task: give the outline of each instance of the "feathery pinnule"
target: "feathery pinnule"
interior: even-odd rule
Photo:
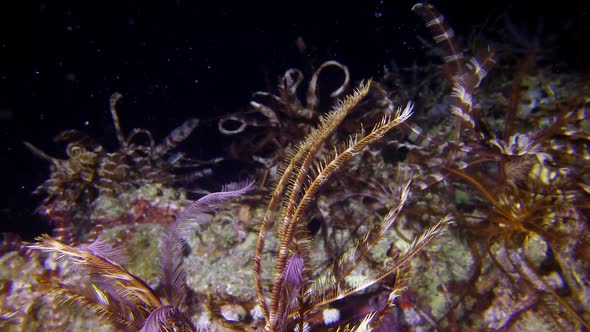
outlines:
[[[168,228],[163,238],[160,262],[161,268],[159,285],[163,293],[164,303],[145,282],[125,269],[120,263],[127,262],[122,250],[110,245],[100,237],[90,244],[73,247],[51,238],[46,235],[38,238],[38,242],[27,246],[29,249],[56,254],[74,264],[75,269],[73,271],[90,277],[90,283],[71,285],[63,282],[47,280],[44,282],[46,289],[61,297],[63,301],[77,303],[96,312],[100,317],[116,326],[130,327],[143,332],[158,332],[165,328],[185,332],[190,332],[195,330],[191,321],[184,313],[187,292],[185,272],[183,266],[182,242],[183,232],[190,228],[189,222],[199,220],[202,213],[211,213],[216,205],[231,198],[242,195],[253,187],[254,182],[248,181],[224,186],[222,191],[211,193],[194,202],[187,207]]]
[[[91,277],[90,284],[82,284],[75,287],[62,283],[46,285],[55,293],[64,297],[64,301],[80,303],[93,310],[108,321],[119,323],[129,326],[141,327],[145,318],[155,309],[162,306],[162,302],[145,282],[128,271],[119,264],[106,257],[100,256],[101,251],[95,249],[101,245],[90,245],[82,249],[69,246],[47,236],[41,236],[36,243],[28,246],[28,248],[57,254],[59,258],[65,258]],[[103,241],[99,239],[95,241]]]
[[[282,331],[287,325],[288,317],[296,317],[296,330],[303,330],[307,329],[306,316],[314,309],[361,291],[398,271],[398,278],[403,279],[407,272],[405,268],[416,254],[442,231],[450,222],[450,217],[444,218],[415,241],[411,247],[376,275],[370,276],[348,288],[342,288],[345,278],[365,259],[372,248],[382,239],[386,232],[397,219],[404,204],[408,198],[410,183],[406,184],[397,205],[391,209],[377,226],[361,237],[353,239],[353,248],[343,254],[337,262],[315,280],[302,280],[298,294],[293,294],[293,275],[300,275],[309,279],[308,264],[310,239],[296,232],[312,202],[317,196],[320,189],[337,171],[345,168],[345,164],[369,145],[378,140],[411,116],[413,105],[409,103],[390,115],[385,115],[370,131],[365,132],[362,127],[342,145],[336,144],[332,153],[317,161],[317,155],[323,145],[345,118],[368,93],[371,82],[359,86],[354,93],[340,102],[336,108],[325,117],[314,131],[299,145],[289,161],[275,187],[262,222],[257,244],[254,268],[256,276],[256,281],[258,301],[266,321],[266,331]],[[268,305],[263,292],[261,264],[261,258],[264,248],[266,233],[276,209],[280,205],[277,214],[276,233],[280,243],[275,263],[275,269],[270,302]],[[370,320],[376,315],[368,315],[362,326],[368,326]],[[298,302],[300,306],[291,305]]]

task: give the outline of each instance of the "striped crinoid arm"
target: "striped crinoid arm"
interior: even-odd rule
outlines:
[[[152,158],[161,157],[170,151],[174,149],[183,141],[190,136],[193,131],[199,124],[199,119],[195,118],[187,120],[178,127],[173,130],[164,140],[164,141],[155,147],[153,152]]]
[[[464,55],[455,42],[455,33],[454,31],[447,22],[444,16],[432,5],[425,3],[416,3],[411,9],[423,19],[432,36],[434,41],[444,52],[443,61],[450,66],[454,76],[461,76],[465,70],[464,61]]]
[[[47,283],[48,290],[61,296],[67,302],[78,303],[95,312],[107,321],[122,324],[129,326],[141,327],[145,318],[154,310],[163,304],[149,286],[143,281],[112,260],[117,254],[116,250],[106,251],[104,243],[95,243],[79,248],[69,246],[47,236],[41,236],[37,242],[26,247],[32,250],[58,254],[58,258],[64,258],[75,265],[79,270],[72,270],[90,276],[90,282],[81,284],[71,285],[62,282]],[[102,241],[99,237],[95,242]]]
[[[426,26],[429,30],[435,43],[441,48],[444,54],[443,59],[444,63],[450,67],[453,82],[458,82],[465,86],[478,87],[481,81],[495,62],[493,50],[489,47],[480,51],[476,56],[466,59],[460,45],[455,39],[455,32],[447,22],[445,18],[433,5],[425,3],[418,3],[413,6],[412,10],[424,20]]]
[[[418,3],[413,6],[412,10],[418,14],[425,22],[426,27],[430,30],[434,42],[441,48],[444,53],[443,58],[445,65],[449,67],[452,75],[451,83],[453,84],[451,95],[451,113],[457,116],[470,128],[476,128],[476,120],[472,113],[473,105],[472,97],[474,92],[479,86],[481,82],[495,63],[494,50],[489,46],[485,49],[478,52],[477,56],[469,57],[467,60],[463,52],[455,39],[455,33],[444,17],[435,7],[430,4],[424,3]]]
[[[110,111],[114,126],[117,138],[122,149],[125,149],[127,146],[126,140],[120,125],[120,122],[116,108],[116,106],[119,101],[123,97],[121,93],[115,92],[111,96],[109,100]]]

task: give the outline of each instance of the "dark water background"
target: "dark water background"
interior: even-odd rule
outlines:
[[[14,12],[16,22],[3,20],[1,35],[0,94],[0,118],[2,125],[2,190],[0,232],[18,232],[28,239],[49,228],[32,213],[40,198],[31,195],[32,190],[48,177],[48,165],[24,148],[23,141],[29,141],[52,156],[64,157],[64,146],[51,141],[62,130],[76,128],[84,130],[110,150],[117,146],[108,107],[108,98],[115,91],[125,95],[119,107],[119,116],[125,133],[136,127],[149,129],[158,141],[188,117],[200,117],[204,122],[180,149],[197,159],[224,155],[224,137],[216,132],[215,116],[239,111],[247,105],[252,91],[273,89],[278,78],[287,68],[296,67],[308,70],[327,60],[335,59],[349,67],[353,81],[383,75],[383,66],[394,60],[400,65],[426,62],[424,50],[415,36],[430,37],[423,23],[410,9],[414,2],[406,1],[178,1],[35,1],[24,10]],[[581,70],[588,66],[588,57],[590,10],[586,2],[563,1],[542,5],[532,1],[512,3],[504,1],[440,1],[435,3],[459,35],[467,37],[492,25],[506,14],[530,36],[542,25],[542,35],[560,34],[562,41],[556,46],[556,56],[565,59]],[[297,40],[305,42],[305,50],[297,47]],[[13,11],[4,9],[3,16],[13,16]],[[484,39],[493,32],[480,35]]]

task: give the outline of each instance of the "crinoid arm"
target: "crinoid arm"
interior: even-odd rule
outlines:
[[[255,269],[259,304],[262,309],[266,322],[266,331],[283,331],[289,324],[289,317],[295,317],[297,330],[305,330],[310,312],[317,308],[360,292],[397,272],[402,279],[407,279],[407,267],[412,258],[428,243],[443,231],[452,218],[446,217],[415,240],[409,249],[399,255],[392,263],[375,274],[358,283],[343,288],[344,280],[368,255],[371,250],[383,237],[385,233],[397,219],[409,195],[410,182],[405,185],[398,202],[381,221],[367,233],[352,240],[354,244],[350,250],[342,254],[339,259],[315,280],[310,280],[310,238],[300,231],[306,213],[316,198],[321,187],[338,171],[344,169],[347,162],[359,154],[368,146],[411,117],[413,105],[410,103],[389,115],[385,115],[370,131],[365,132],[362,128],[345,142],[335,146],[333,152],[318,159],[318,151],[338,127],[343,120],[367,94],[370,83],[360,85],[358,89],[339,103],[337,107],[324,118],[316,130],[301,143],[284,168],[282,176],[275,187],[264,217],[259,235],[255,260]],[[260,263],[267,231],[276,206],[282,203],[277,215],[275,226],[279,242],[273,281],[270,304],[266,303],[262,283]],[[360,325],[368,325],[371,318],[370,314],[368,320]]]
[[[92,244],[82,248],[72,247],[46,236],[41,236],[37,242],[27,247],[32,250],[57,254],[59,258],[64,258],[71,263],[82,273],[90,277],[90,283],[68,284],[61,282],[47,282],[46,286],[50,292],[62,297],[63,301],[77,303],[95,312],[108,323],[121,324],[128,327],[142,328],[144,319],[154,310],[163,304],[149,286],[142,280],[128,271],[122,265],[110,259],[118,256],[112,250],[104,256],[105,251],[99,248],[104,248],[104,244],[98,239]]]

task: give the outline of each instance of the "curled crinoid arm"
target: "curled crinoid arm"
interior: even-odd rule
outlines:
[[[337,98],[342,95],[348,86],[350,81],[350,75],[347,67],[336,61],[327,61],[322,63],[314,73],[311,80],[310,79],[307,95],[307,107],[308,112],[313,112],[317,117],[319,102],[317,91],[317,84],[319,77],[322,71],[326,68],[331,66],[341,70],[344,77],[342,82],[340,86],[329,94],[331,98]]]
[[[301,70],[294,68],[287,69],[278,83],[278,92],[274,94],[270,92],[259,91],[254,93],[250,105],[250,109],[246,112],[228,115],[221,118],[218,123],[218,130],[225,135],[233,135],[244,132],[249,127],[254,127],[271,129],[276,128],[291,129],[305,123],[314,124],[322,117],[323,113],[320,109],[319,78],[329,67],[330,74],[335,70],[340,72],[342,79],[340,85],[330,92],[329,96],[334,101],[342,95],[349,87],[350,75],[347,67],[336,61],[331,60],[323,63],[316,69],[308,82],[304,101],[301,97],[301,90],[304,85],[304,75]],[[268,130],[266,135],[273,135],[277,133],[272,130]]]

